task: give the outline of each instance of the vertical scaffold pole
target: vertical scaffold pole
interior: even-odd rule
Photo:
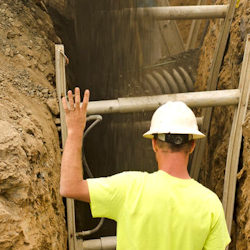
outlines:
[[[237,176],[239,160],[241,144],[242,136],[242,126],[244,122],[247,110],[249,98],[250,90],[250,39],[250,35],[248,35],[246,40],[246,44],[244,56],[242,66],[240,78],[239,89],[241,91],[241,95],[238,106],[235,109],[235,111],[232,125],[229,143],[225,174],[223,194],[223,206],[225,211],[225,215],[229,232],[231,231],[232,222],[233,218],[234,207],[236,187]]]
[[[65,114],[63,108],[61,100],[62,95],[66,96],[66,86],[65,65],[65,61],[64,46],[62,45],[55,45],[55,53],[56,75],[56,84],[57,94],[59,101],[60,114],[61,126],[62,144],[64,148],[67,135],[67,130],[65,118]],[[67,210],[67,218],[68,232],[68,236],[69,250],[75,250],[75,215],[74,200],[72,199],[67,198],[66,200]]]
[[[230,0],[228,11],[221,30],[215,50],[212,65],[211,65],[209,78],[207,84],[207,91],[217,90],[217,84],[220,70],[223,59],[228,38],[233,17],[235,12],[236,0]],[[193,178],[197,180],[199,177],[200,170],[204,155],[206,145],[207,141],[205,140],[201,140],[197,142],[195,151],[193,156],[191,169],[190,173]],[[212,113],[212,108],[207,108],[202,111],[202,116],[204,116],[204,121],[201,130],[203,133],[208,134],[210,129],[210,124]]]

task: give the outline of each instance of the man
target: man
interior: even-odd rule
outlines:
[[[68,91],[69,107],[65,98],[62,99],[65,112],[68,131],[68,135],[62,159],[60,189],[61,195],[91,203],[90,204],[93,217],[106,217],[117,221],[117,250],[212,250],[224,250],[230,240],[225,221],[222,205],[216,194],[190,178],[187,168],[189,156],[195,148],[195,140],[205,136],[198,129],[195,116],[192,111],[182,102],[168,102],[157,109],[152,118],[150,130],[143,136],[151,139],[158,166],[158,171],[151,174],[143,172],[126,172],[109,177],[83,180],[81,155],[83,132],[86,122],[86,114],[89,97],[89,90],[85,91],[82,107],[80,104],[80,88],[75,88],[75,102],[72,92]]]

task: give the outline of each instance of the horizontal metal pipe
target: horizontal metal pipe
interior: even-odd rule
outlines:
[[[116,236],[111,236],[109,237],[102,237],[99,239],[90,240],[86,240],[82,241],[80,250],[115,250],[116,248]]]
[[[221,18],[225,18],[228,8],[229,5],[196,5],[194,6],[180,6],[158,7],[151,7],[137,8],[136,10],[139,15],[148,16],[150,16],[158,20],[163,20],[194,19],[204,19]]]
[[[239,100],[240,94],[240,89],[232,89],[230,90],[219,90],[213,91],[193,92],[173,94],[150,96],[120,98],[113,100],[93,101],[89,103],[87,111],[88,115],[97,114],[120,113],[128,113],[137,112],[152,111],[157,109],[161,105],[169,101],[182,101],[186,103],[190,107],[209,107],[218,106],[237,105]]]

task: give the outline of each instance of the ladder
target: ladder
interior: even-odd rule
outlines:
[[[242,133],[241,128],[246,112],[249,94],[249,87],[247,83],[250,78],[250,74],[249,70],[250,66],[250,35],[247,40],[240,84],[238,89],[230,90],[215,90],[228,36],[231,23],[234,15],[236,0],[231,0],[228,5],[190,6],[161,7],[139,8],[139,13],[149,15],[159,20],[194,19],[217,18],[224,18],[224,22],[216,48],[213,62],[211,68],[207,91],[165,95],[140,97],[120,98],[116,100],[111,100],[90,102],[88,108],[88,114],[120,113],[125,113],[139,111],[147,111],[154,110],[160,105],[170,100],[181,100],[191,107],[207,107],[205,110],[202,131],[207,133],[209,129],[212,107],[216,106],[235,105],[236,108],[230,139],[223,196],[223,202],[228,228],[231,229],[235,191],[237,167],[238,161],[239,151]],[[61,97],[66,94],[66,88],[65,65],[66,59],[63,45],[56,45],[55,49],[56,67],[56,75],[57,93],[59,100],[62,139],[63,147],[67,136],[65,117],[61,101]],[[68,240],[70,250],[80,249],[76,239],[75,218],[74,200],[67,199]],[[199,174],[199,163],[202,159],[205,145],[198,145],[197,145],[191,170],[191,174],[193,178],[197,179]]]

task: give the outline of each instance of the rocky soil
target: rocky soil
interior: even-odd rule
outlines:
[[[54,81],[55,77],[54,70],[54,43],[60,41],[54,32],[52,23],[43,6],[36,5],[35,1],[16,1],[1,0],[0,5],[0,127],[0,239],[0,249],[56,249],[66,249],[66,232],[63,201],[59,194],[59,171],[61,154],[57,127],[55,121],[59,114]]]
[[[213,190],[222,198],[226,158],[233,114],[233,107],[227,107],[223,108],[214,108],[210,132],[208,139],[208,145],[204,162],[203,163],[200,177],[200,181]],[[239,166],[235,211],[232,233],[232,242],[229,249],[237,249],[241,250],[250,249],[250,216],[249,212],[250,204],[250,174],[249,169],[250,149],[250,112],[248,108],[248,113],[244,124],[243,133],[243,138],[242,151]],[[250,32],[250,2],[246,0],[241,0],[240,5],[236,12],[231,28],[230,35],[219,78],[218,89],[229,89],[238,87],[242,62],[244,51],[246,35]],[[211,22],[202,48],[198,73],[198,77],[196,83],[196,89],[201,91],[206,89],[206,84],[209,74],[209,70],[219,33],[219,29],[221,24],[219,20]],[[222,5],[223,1],[216,1]]]

